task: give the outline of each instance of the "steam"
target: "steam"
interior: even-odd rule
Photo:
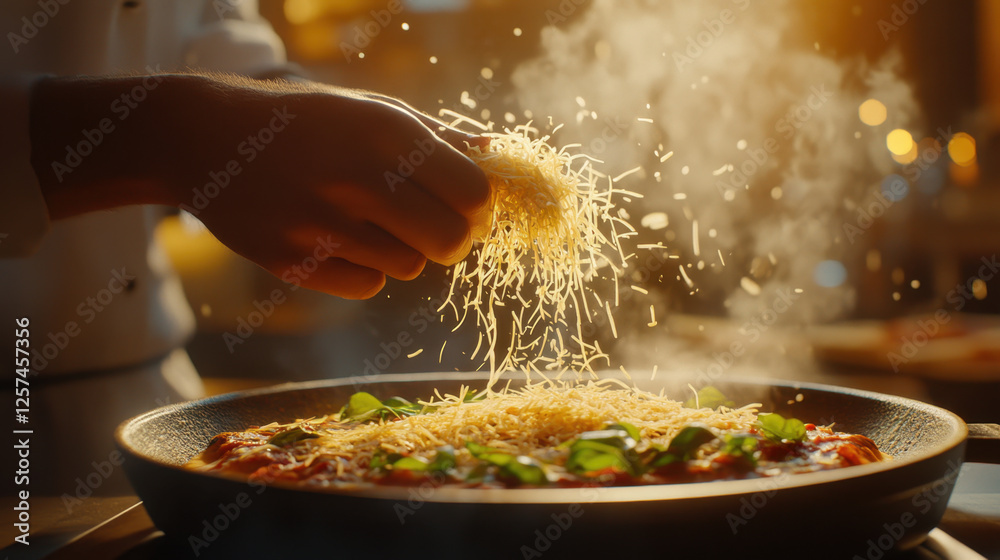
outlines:
[[[666,246],[681,253],[681,260],[669,261],[664,281],[673,281],[680,262],[691,279],[695,298],[722,300],[728,316],[749,321],[773,311],[782,323],[809,324],[843,317],[855,304],[850,280],[834,287],[820,287],[813,278],[820,261],[853,262],[864,243],[852,243],[844,234],[844,226],[895,165],[885,147],[885,133],[894,128],[911,126],[918,112],[910,87],[896,75],[900,57],[892,54],[872,67],[860,61],[844,63],[824,55],[822,47],[795,35],[797,14],[791,1],[711,0],[699,1],[595,0],[559,26],[543,29],[541,56],[520,66],[513,77],[522,106],[567,126],[560,131],[559,144],[579,142],[585,152],[604,161],[603,169],[612,176],[639,165],[643,167],[623,185],[644,194],[641,212],[667,212],[669,228],[643,232],[643,242],[663,241]],[[887,122],[875,129],[858,121],[858,105],[873,96],[890,108]],[[800,297],[779,313],[774,311],[777,297],[790,291]]]

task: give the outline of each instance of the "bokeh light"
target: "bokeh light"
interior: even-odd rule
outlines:
[[[906,165],[914,162],[918,157],[919,153],[917,143],[912,143],[910,151],[903,155],[891,154],[892,159],[898,163]]]
[[[879,250],[875,249],[870,249],[866,255],[866,266],[869,271],[875,272],[881,269],[882,263],[881,254]]]
[[[832,288],[840,286],[846,281],[847,275],[846,269],[841,262],[834,260],[826,260],[819,263],[814,270],[814,280],[816,284],[822,287]]]
[[[326,6],[322,0],[286,0],[283,7],[285,17],[292,25],[301,25],[316,20],[324,14]]]
[[[987,287],[986,282],[979,278],[976,278],[972,284],[972,288],[973,296],[978,300],[984,300],[987,296]]]
[[[887,110],[884,104],[876,99],[868,99],[859,106],[859,119],[865,124],[871,126],[878,126],[885,122],[887,115]]]
[[[907,131],[903,129],[895,129],[886,136],[886,144],[891,153],[897,156],[908,156],[915,148],[914,142],[911,134]]]
[[[976,140],[967,133],[961,132],[954,135],[948,143],[948,152],[951,159],[957,164],[961,166],[969,166],[975,162],[976,158]]]

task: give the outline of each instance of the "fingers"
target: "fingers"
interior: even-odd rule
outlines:
[[[290,239],[279,241],[251,237],[247,243],[235,242],[228,243],[223,235],[218,238],[237,252],[270,272],[287,284],[310,289],[349,299],[367,299],[378,293],[385,286],[386,276],[382,271],[355,263],[337,255],[343,245],[339,245],[324,236],[307,245]]]
[[[402,123],[399,127],[399,132],[390,146],[389,162],[400,162],[400,177],[415,183],[462,215],[470,218],[480,213],[490,203],[490,187],[486,175],[475,163],[444,140],[435,135],[413,118],[409,123]]]
[[[386,280],[385,275],[379,271],[356,264],[340,258],[331,258],[321,262],[315,271],[305,276],[295,275],[291,267],[278,272],[283,279],[290,276],[294,279],[292,283],[303,287],[348,299],[367,299],[373,297],[384,287]]]
[[[374,224],[341,216],[330,219],[327,215],[329,225],[335,224],[335,229],[331,230],[319,227],[301,226],[292,229],[287,235],[289,240],[300,252],[313,254],[314,258],[323,259],[334,257],[381,272],[388,276],[401,280],[412,280],[422,272],[426,262],[424,255]]]
[[[489,145],[489,138],[467,133],[448,126],[410,107],[401,101],[388,98],[381,98],[382,105],[392,108],[398,118],[395,123],[385,123],[394,129],[392,141],[388,143],[389,161],[400,162],[399,175],[420,185],[467,218],[475,218],[481,214],[490,201],[490,189],[488,181],[481,169],[464,154],[473,145],[485,150]]]
[[[366,220],[400,243],[404,243],[430,260],[446,265],[455,264],[467,255],[472,245],[472,237],[467,219],[419,186],[408,180],[395,185],[393,192],[361,186],[348,193],[342,188],[332,188],[326,193],[330,200],[350,207],[355,219]]]

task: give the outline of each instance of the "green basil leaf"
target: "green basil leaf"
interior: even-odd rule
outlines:
[[[373,470],[380,469],[392,464],[399,460],[403,456],[397,453],[387,453],[383,450],[379,449],[374,454],[368,467]]]
[[[374,415],[374,413],[383,407],[382,402],[371,394],[366,392],[357,392],[350,397],[348,404],[342,414],[343,418],[359,421],[364,421]]]
[[[757,462],[758,439],[751,435],[730,435],[728,434],[723,437],[724,444],[722,449],[722,453],[732,456],[745,459],[751,466],[756,466]]]
[[[441,472],[450,470],[454,468],[456,464],[456,460],[454,450],[451,446],[446,446],[437,450],[437,452],[434,458],[428,466],[428,470],[434,472]]]
[[[684,406],[688,408],[710,408],[714,409],[720,406],[725,406],[732,409],[735,405],[735,402],[728,399],[723,393],[713,386],[706,386],[698,391],[697,396],[697,401],[692,397],[685,402]]]
[[[467,475],[465,481],[471,483],[482,482],[488,479],[489,475],[488,471],[491,466],[486,462],[475,465]]]
[[[360,422],[365,422],[377,417],[384,419],[391,415],[397,417],[410,416],[432,411],[434,407],[426,407],[411,402],[401,397],[391,397],[382,402],[371,394],[364,392],[358,392],[351,396],[348,404],[340,411],[339,419]]]
[[[481,445],[471,441],[466,441],[466,447],[473,456],[477,458],[482,458],[482,456],[489,454],[498,453],[502,453],[501,451],[496,449]]]
[[[320,436],[313,432],[309,432],[302,429],[300,425],[292,428],[275,434],[268,440],[268,444],[279,446],[285,446],[309,439],[317,438]]]
[[[454,468],[455,464],[454,450],[449,445],[438,450],[433,460],[429,460],[412,456],[403,456],[397,453],[387,454],[381,451],[375,454],[370,464],[370,469],[387,468],[394,470],[405,470],[419,472],[442,472]]]
[[[672,453],[662,452],[655,455],[653,459],[650,462],[650,467],[655,468],[661,467],[678,462],[684,462],[683,458]]]
[[[517,456],[514,461],[507,464],[501,470],[515,477],[523,484],[539,485],[543,485],[547,483],[548,479],[546,474],[540,463],[526,456]]]
[[[397,396],[395,397],[391,397],[381,402],[381,405],[392,408],[401,408],[412,407],[415,405],[406,399]]]
[[[778,441],[800,441],[804,439],[807,431],[803,422],[794,418],[787,419],[776,413],[763,413],[758,415],[758,419],[757,426],[766,438]]]
[[[411,416],[419,414],[423,411],[423,407],[414,404],[406,407],[392,407],[386,406],[379,411],[382,415],[383,418],[387,416],[387,413],[396,416],[396,417]]]
[[[677,456],[684,460],[689,460],[700,446],[716,439],[716,435],[705,425],[698,423],[693,423],[683,428],[670,442],[666,452]]]
[[[606,429],[581,433],[576,441],[591,441],[603,443],[623,450],[635,448],[637,441],[624,429]]]
[[[666,449],[662,449],[645,458],[650,468],[657,468],[680,462],[691,460],[700,446],[718,438],[705,424],[693,423],[683,428],[670,442]]]
[[[566,468],[572,472],[577,473],[581,473],[594,472],[609,468],[617,468],[625,471],[628,467],[627,462],[619,456],[619,450],[613,450],[613,452],[604,452],[592,449],[584,448],[572,452],[566,464]]]
[[[415,404],[403,398],[396,396],[381,402],[381,408],[376,412],[384,418],[391,414],[397,417],[417,415],[423,411],[423,407],[419,404]]]
[[[598,471],[608,468],[617,468],[634,476],[638,474],[638,458],[633,462],[623,449],[609,444],[594,440],[577,440],[571,447],[570,455],[565,467],[572,472],[583,473]]]
[[[392,470],[405,470],[421,472],[429,470],[429,461],[417,457],[405,456],[392,463]]]
[[[517,456],[469,441],[465,443],[466,447],[474,457],[500,468],[502,473],[515,478],[523,484],[542,485],[548,482],[547,475],[539,462],[527,456]]]
[[[631,424],[623,422],[618,422],[605,427],[605,430],[624,430],[628,435],[630,437],[637,442],[641,439],[639,429]]]

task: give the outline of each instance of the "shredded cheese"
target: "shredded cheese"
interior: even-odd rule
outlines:
[[[475,250],[475,258],[458,263],[454,270],[451,291],[445,304],[463,307],[463,314],[471,314],[482,337],[473,356],[484,346],[483,364],[489,364],[491,390],[501,372],[516,370],[557,377],[568,371],[591,371],[593,348],[581,343],[579,350],[563,346],[562,330],[576,330],[576,339],[583,341],[583,324],[593,319],[587,301],[588,283],[598,276],[598,269],[607,265],[616,282],[628,259],[621,248],[621,240],[636,233],[633,227],[615,211],[613,197],[632,193],[614,188],[614,180],[594,170],[591,159],[581,153],[571,153],[572,145],[556,150],[548,144],[549,136],[541,136],[529,123],[501,133],[486,132],[492,143],[487,151],[473,146],[466,154],[483,169],[490,181],[493,199],[492,228]],[[508,303],[523,310],[519,315],[497,311]],[[618,177],[638,172],[638,167]],[[497,350],[510,344],[505,354]]]
[[[281,427],[306,425],[319,436],[295,447],[292,462],[272,468],[292,471],[304,464],[321,460],[338,462],[338,479],[348,482],[363,480],[373,457],[379,450],[430,459],[441,446],[453,446],[458,464],[474,461],[464,445],[469,441],[519,455],[542,457],[553,448],[587,431],[598,430],[611,423],[626,422],[638,427],[643,439],[640,452],[655,444],[665,446],[685,426],[698,422],[719,430],[747,431],[756,422],[757,403],[734,409],[721,407],[717,410],[685,408],[681,403],[660,395],[635,389],[614,378],[576,383],[535,383],[520,389],[506,389],[502,395],[488,394],[485,399],[463,402],[467,394],[465,386],[457,395],[440,395],[421,404],[437,407],[435,411],[408,417],[352,425],[349,429],[330,425],[330,416],[297,421]],[[274,448],[270,444],[248,449],[247,454],[267,454]],[[193,461],[189,466],[207,470],[216,465]]]

